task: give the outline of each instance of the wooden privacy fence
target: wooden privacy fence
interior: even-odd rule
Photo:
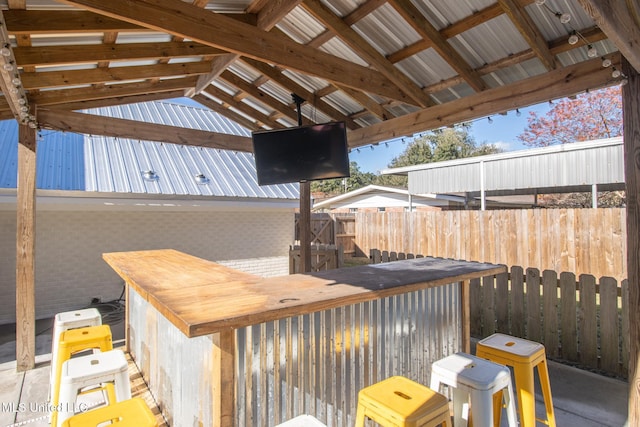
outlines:
[[[627,278],[626,249],[626,210],[618,208],[601,208],[597,209],[542,209],[475,211],[434,211],[357,213],[355,226],[356,246],[366,253],[375,248],[383,248],[401,253],[426,254],[430,256],[512,265],[530,266],[541,270],[570,271],[576,274],[591,274],[597,277],[608,276],[616,278],[619,282]]]
[[[311,271],[314,272],[340,268],[343,266],[343,258],[342,249],[334,245],[312,244],[311,247]],[[294,246],[290,246],[289,255],[289,273],[292,274],[300,273],[300,246],[296,245]]]
[[[342,248],[343,254],[350,256],[356,255],[355,236],[355,214],[339,214],[315,213],[311,215],[311,243],[316,244],[335,245]],[[299,229],[299,214],[295,214],[295,240],[300,242]]]
[[[629,363],[629,340],[628,283],[626,279],[620,283],[611,277],[603,277],[597,282],[594,276],[583,274],[578,277],[573,273],[544,270],[541,275],[539,269],[512,266],[508,273],[472,280],[470,288],[470,323],[472,336],[481,339],[494,333],[499,332],[543,343],[549,358],[569,362],[584,368],[595,369],[607,374],[627,378]],[[415,257],[411,254],[371,250],[371,260],[375,263]]]

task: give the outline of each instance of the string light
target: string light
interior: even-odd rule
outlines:
[[[489,116],[487,119],[488,119],[488,123],[491,124],[493,123],[493,119]]]
[[[521,112],[519,109],[516,109],[516,116],[519,117],[520,117],[522,113]]]

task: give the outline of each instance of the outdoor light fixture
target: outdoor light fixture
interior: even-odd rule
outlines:
[[[159,180],[159,176],[157,175],[155,171],[151,170],[145,170],[147,171],[142,171],[142,175],[145,181],[153,182]]]
[[[201,185],[208,184],[210,181],[211,180],[204,175],[205,174],[200,173],[196,175],[195,176],[195,180],[197,184]]]

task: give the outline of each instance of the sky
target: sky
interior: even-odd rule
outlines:
[[[492,124],[486,117],[473,121],[470,133],[477,145],[484,144],[494,144],[505,151],[514,151],[528,148],[520,143],[516,137],[527,128],[527,118],[532,110],[540,116],[545,115],[551,108],[548,102],[520,109],[520,117],[513,111],[509,111],[506,116],[498,115],[491,116]],[[381,169],[386,169],[391,161],[405,150],[409,142],[409,138],[405,144],[399,139],[390,141],[386,144],[381,143],[372,150],[370,146],[361,147],[359,151],[353,149],[349,155],[350,161],[356,161],[361,172],[368,172],[377,174]]]

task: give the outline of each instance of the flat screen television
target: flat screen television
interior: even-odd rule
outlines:
[[[258,180],[259,185],[267,185],[305,181],[349,177],[349,162],[345,122],[331,122],[323,124],[319,124],[283,129],[253,132],[252,137]]]

